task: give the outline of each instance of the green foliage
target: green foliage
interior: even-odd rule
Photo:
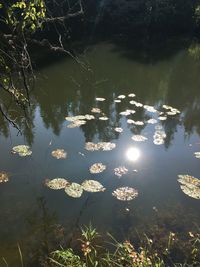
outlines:
[[[0,7],[4,8],[5,15],[4,20],[5,18],[5,22],[8,26],[12,27],[13,30],[17,30],[18,32],[29,31],[33,32],[39,27],[41,27],[41,23],[42,21],[45,17],[46,13],[46,9],[45,4],[43,0],[25,0],[21,1],[17,1],[17,2],[6,5],[2,3],[0,3]]]

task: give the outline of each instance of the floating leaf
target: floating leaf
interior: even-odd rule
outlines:
[[[158,121],[157,120],[152,118],[153,119],[149,119],[147,122],[147,123],[152,124],[156,124]]]
[[[32,151],[31,151],[29,146],[25,145],[17,145],[19,146],[14,146],[12,149],[12,153],[17,154],[22,157],[29,156],[32,154]]]
[[[164,144],[164,139],[162,138],[154,138],[153,143],[156,145],[160,145]]]
[[[95,119],[94,115],[93,115],[88,114],[84,115],[86,120],[90,120]]]
[[[76,115],[78,116],[73,116],[65,117],[65,120],[72,122],[79,120],[84,120],[85,118],[85,116],[83,115]]]
[[[153,139],[154,139],[153,141],[155,145],[160,145],[164,144],[164,140],[166,137],[166,133],[163,131],[161,126],[156,126],[158,127],[154,127],[157,129],[154,134]]]
[[[167,120],[167,117],[165,116],[159,116],[158,119],[162,121]]]
[[[168,115],[173,115],[171,116],[178,114],[174,111],[169,111],[165,113]]]
[[[99,120],[105,121],[109,119],[109,118],[105,116],[103,117],[99,117]]]
[[[74,128],[79,127],[87,123],[86,122],[85,120],[77,120],[75,121],[74,122],[69,124],[69,125],[66,126],[69,128]]]
[[[119,99],[123,99],[127,96],[123,95],[119,95],[118,97]]]
[[[123,132],[123,129],[119,127],[117,127],[113,129],[115,130],[115,131],[119,133]]]
[[[92,115],[87,114],[85,115],[79,115],[75,116],[65,117],[65,120],[72,122],[75,122],[73,123],[77,122],[78,125],[78,122],[77,121],[91,120],[96,118]],[[84,125],[86,123],[85,121]]]
[[[134,97],[137,96],[133,93],[131,93],[127,96],[130,97]]]
[[[91,112],[96,113],[101,113],[101,110],[98,108],[92,108]]]
[[[144,105],[144,109],[145,109],[149,112],[150,112],[154,113],[158,111],[152,106],[146,105]]]
[[[129,187],[123,187],[119,188],[114,191],[113,191],[112,195],[118,199],[118,200],[125,201],[129,201],[137,197],[138,195],[138,191],[136,189]]]
[[[97,143],[87,142],[85,145],[85,149],[89,151],[99,151],[97,150],[109,151],[115,148],[116,146],[116,144],[109,142],[101,142]]]
[[[66,179],[62,178],[56,178],[51,180],[47,179],[45,181],[45,185],[51,189],[57,190],[62,189],[63,189],[70,184]]]
[[[144,125],[144,122],[140,121],[134,121],[134,124],[137,125],[141,126]]]
[[[0,183],[5,183],[9,181],[9,174],[3,171],[1,172],[0,173]]]
[[[178,114],[181,112],[177,109],[167,105],[163,105],[162,107],[167,110],[169,110],[171,111],[167,112],[168,115],[173,115]],[[170,114],[169,112],[170,112],[172,113]]]
[[[121,166],[114,169],[114,174],[119,177],[120,177],[128,172],[128,170],[125,166]]]
[[[116,146],[116,144],[109,142],[99,142],[99,144],[100,148],[104,151],[108,151],[113,150]]]
[[[93,173],[99,173],[103,172],[106,168],[106,166],[101,163],[97,163],[93,164],[90,168],[90,172]]]
[[[144,136],[140,135],[133,135],[132,138],[132,140],[139,142],[142,142],[147,140],[148,138]]]
[[[194,154],[196,158],[200,159],[200,152],[195,152]]]
[[[65,193],[69,196],[75,198],[80,198],[83,192],[82,186],[80,184],[76,183],[72,183],[72,184],[66,187],[65,188]]]
[[[82,187],[85,191],[90,192],[100,192],[105,191],[105,189],[102,184],[97,181],[93,180],[86,180],[82,183]]]
[[[178,180],[180,184],[181,182],[180,188],[181,186],[182,191],[187,195],[191,197],[196,199],[200,199],[200,179],[194,177],[189,175],[178,175],[179,179]]]
[[[129,103],[136,106],[137,107],[143,107],[143,104],[135,101],[133,100],[132,99]]]
[[[135,113],[135,110],[126,109],[128,110],[120,112],[120,115],[124,115],[127,116]]]
[[[99,102],[105,101],[105,98],[98,98],[97,96],[96,101],[101,101]]]
[[[52,156],[58,159],[62,159],[66,158],[67,154],[67,151],[66,153],[64,149],[57,149],[51,152]]]

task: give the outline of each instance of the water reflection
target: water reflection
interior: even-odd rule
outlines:
[[[136,161],[140,158],[141,154],[140,150],[138,148],[134,147],[130,147],[126,152],[126,156],[129,161]]]

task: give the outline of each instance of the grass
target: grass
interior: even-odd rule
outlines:
[[[81,229],[81,236],[79,240],[79,251],[75,252],[72,248],[61,248],[51,253],[50,258],[50,266],[57,267],[57,266],[66,267],[142,267],[166,267],[170,266],[175,267],[196,267],[200,266],[200,262],[198,260],[200,241],[199,234],[190,233],[190,238],[191,246],[190,255],[184,258],[184,262],[179,263],[173,262],[173,258],[174,244],[176,237],[174,233],[170,232],[165,245],[162,250],[158,252],[154,247],[153,241],[145,235],[141,246],[136,249],[134,245],[130,241],[126,240],[123,242],[119,242],[111,235],[107,233],[107,239],[101,237],[95,228],[90,225]],[[189,261],[186,260],[188,257]]]

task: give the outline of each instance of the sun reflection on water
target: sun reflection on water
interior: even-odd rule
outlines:
[[[134,147],[130,147],[126,152],[126,156],[128,160],[132,161],[136,161],[140,158],[141,154],[140,150],[139,149]]]

